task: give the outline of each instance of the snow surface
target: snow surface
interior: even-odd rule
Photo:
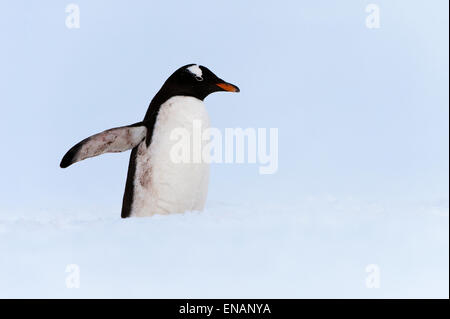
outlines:
[[[0,297],[79,298],[83,297],[164,298],[234,298],[357,297],[361,298],[384,297],[448,297],[448,229],[449,225],[448,202],[415,204],[410,206],[382,205],[349,198],[341,199],[330,196],[299,198],[297,205],[271,205],[259,203],[210,203],[205,212],[190,212],[182,214],[120,220],[117,208],[49,212],[45,211],[34,214],[6,211],[0,212]],[[380,269],[380,288],[366,288],[366,266],[370,264],[377,264]],[[66,288],[67,264],[77,264],[80,268],[80,288]]]

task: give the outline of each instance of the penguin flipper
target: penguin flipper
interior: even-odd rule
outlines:
[[[71,148],[64,156],[60,164],[60,168],[65,168],[79,161],[106,153],[115,152],[122,152],[133,148],[143,141],[145,138],[148,131],[144,122],[140,122],[127,126],[113,128],[91,136],[83,140]]]

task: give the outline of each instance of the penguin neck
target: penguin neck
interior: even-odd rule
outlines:
[[[144,121],[152,120],[156,120],[156,117],[162,104],[163,104],[171,98],[177,96],[188,96],[196,98],[203,101],[206,96],[205,94],[197,94],[190,92],[186,89],[175,89],[163,86],[151,101],[149,105],[148,109],[144,118]]]

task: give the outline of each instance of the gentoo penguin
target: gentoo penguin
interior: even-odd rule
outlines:
[[[64,156],[60,164],[61,169],[82,160],[109,152],[121,152],[132,149],[130,158],[121,214],[122,219],[133,216],[150,216],[154,214],[164,214],[177,213],[193,210],[203,210],[207,194],[209,171],[209,166],[206,162],[186,163],[173,162],[170,152],[175,142],[171,136],[173,130],[181,128],[192,137],[194,121],[200,121],[202,129],[207,128],[209,124],[208,114],[203,101],[209,94],[220,91],[239,92],[239,88],[220,79],[206,67],[195,64],[189,64],[178,69],[168,78],[159,91],[151,101],[143,121],[131,125],[110,129],[87,138],[72,147]]]

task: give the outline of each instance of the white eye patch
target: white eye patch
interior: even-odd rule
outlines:
[[[202,71],[198,65],[193,65],[187,68],[187,70],[193,74],[198,81],[203,81],[202,72]]]

